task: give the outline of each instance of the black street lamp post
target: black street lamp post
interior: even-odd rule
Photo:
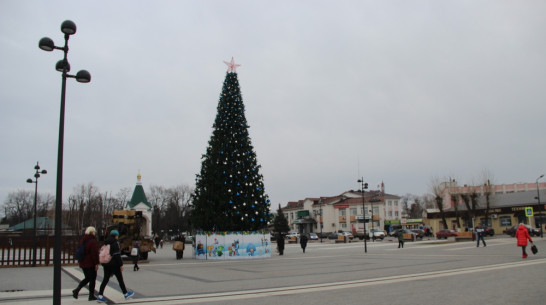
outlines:
[[[542,214],[542,210],[543,210],[540,199],[539,186],[539,182],[538,184],[539,179],[543,178],[544,176],[544,174],[540,175],[536,180],[537,192],[537,198],[540,211],[540,226],[540,234],[542,239],[543,237],[543,231]]]
[[[320,231],[320,241],[322,244],[323,240],[323,223],[322,206],[322,199],[319,199],[320,211],[319,217]]]
[[[32,267],[36,267],[37,245],[37,197],[38,183],[38,179],[40,176],[40,174],[47,174],[47,170],[40,170],[39,162],[38,161],[36,165],[34,168],[36,171],[34,175],[35,179],[35,180],[30,179],[32,178],[27,179],[26,183],[34,183],[35,185],[34,208],[33,231],[33,256]]]
[[[89,72],[85,70],[81,70],[75,75],[69,75],[70,65],[67,60],[68,46],[68,41],[71,35],[75,34],[77,29],[75,23],[69,20],[65,20],[61,25],[61,30],[64,34],[64,38],[65,42],[64,47],[59,47],[55,46],[53,40],[47,37],[40,39],[39,44],[39,48],[45,51],[62,50],[64,53],[64,58],[56,63],[55,69],[62,73],[61,103],[60,108],[59,134],[58,151],[56,191],[55,218],[55,237],[54,248],[53,299],[53,305],[61,304],[61,249],[62,243],[61,239],[62,235],[62,185],[63,163],[64,130],[66,78],[75,78],[78,82],[87,83],[91,81],[91,76]]]
[[[365,191],[368,187],[368,183],[364,183],[363,177],[356,182],[361,183],[361,187],[363,214],[363,220],[362,218],[363,224],[363,231],[364,237],[363,235],[364,245],[364,250],[366,254],[367,252],[367,237],[366,222],[366,218],[365,199]]]

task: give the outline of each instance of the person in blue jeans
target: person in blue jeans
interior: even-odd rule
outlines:
[[[483,246],[486,247],[486,243],[484,239],[484,230],[481,224],[478,224],[475,231],[476,231],[477,248],[480,244],[480,238],[483,243]]]
[[[122,274],[123,270],[123,262],[121,256],[120,245],[118,240],[119,236],[119,232],[116,230],[112,230],[109,236],[104,243],[110,245],[110,249],[111,261],[105,264],[102,264],[104,271],[104,275],[103,280],[100,286],[99,294],[96,300],[100,303],[106,303],[106,300],[103,295],[105,289],[108,283],[111,276],[114,275],[117,279],[120,287],[124,295],[124,299],[131,299],[134,295],[134,291],[127,291]]]

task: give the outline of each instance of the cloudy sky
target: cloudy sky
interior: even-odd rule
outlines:
[[[544,1],[159,1],[0,1],[0,203],[11,191],[34,189],[25,179],[32,177],[37,160],[49,173],[40,178],[39,192],[55,194],[61,77],[53,68],[63,52],[44,52],[38,48],[38,40],[47,35],[59,46],[64,42],[59,25],[68,18],[76,23],[78,30],[69,40],[69,60],[74,74],[84,68],[93,76],[89,85],[67,80],[64,164],[64,197],[77,185],[93,183],[103,192],[117,192],[123,187],[134,187],[139,169],[146,189],[149,185],[176,186],[184,183],[193,187],[211,132],[227,67],[223,62],[234,57],[246,109],[246,116],[268,195],[274,204],[311,197],[336,195],[359,186],[357,179],[362,177],[374,188],[383,181],[389,194],[428,194],[432,178],[456,178],[461,184],[477,182],[484,171],[488,171],[496,184],[533,181],[546,170],[545,114],[546,110],[546,5]]]

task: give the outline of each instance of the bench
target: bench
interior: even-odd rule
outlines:
[[[415,234],[408,233],[404,233],[403,235],[403,239],[406,240],[415,241]]]
[[[346,241],[347,237],[342,235],[339,235],[337,239],[335,239],[335,243],[345,243],[349,241]]]
[[[474,232],[461,232],[457,234],[459,235],[455,237],[455,241],[462,241],[469,240],[474,241],[476,240],[476,236],[475,236]]]

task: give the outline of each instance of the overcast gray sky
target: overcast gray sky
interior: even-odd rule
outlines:
[[[53,69],[63,52],[44,52],[38,48],[38,40],[47,35],[59,46],[64,42],[59,26],[66,18],[75,22],[79,30],[69,40],[69,60],[73,73],[85,68],[93,76],[89,85],[67,80],[64,164],[64,196],[68,196],[75,186],[92,182],[102,191],[115,193],[124,187],[134,187],[139,169],[145,189],[151,185],[173,186],[185,183],[193,187],[210,136],[227,67],[223,62],[232,58],[242,66],[237,69],[251,137],[272,205],[311,197],[336,195],[359,186],[357,179],[362,176],[374,188],[384,180],[388,194],[429,193],[431,177],[453,177],[462,184],[475,182],[484,170],[490,171],[495,184],[533,181],[546,170],[546,142],[544,138],[546,105],[546,1],[149,1],[2,1],[0,8],[0,202],[4,202],[8,193],[22,189],[34,190],[25,180],[33,175],[36,160],[48,173],[39,180],[39,192],[55,195],[61,75]]]

